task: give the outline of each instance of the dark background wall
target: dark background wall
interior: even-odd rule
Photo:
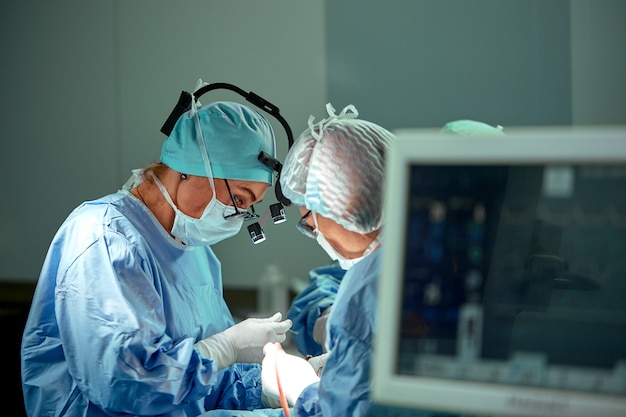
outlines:
[[[566,0],[544,1],[489,0],[473,1],[414,1],[340,0],[327,3],[328,92],[330,101],[338,108],[350,103],[356,104],[362,116],[392,129],[412,127],[440,127],[449,120],[468,118],[505,126],[544,125],[572,125],[572,86],[570,2]]]

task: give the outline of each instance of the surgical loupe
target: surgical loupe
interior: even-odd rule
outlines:
[[[267,240],[263,228],[269,219],[271,218],[274,224],[279,224],[286,221],[284,206],[291,206],[291,201],[283,195],[280,184],[280,176],[282,168],[282,164],[275,158],[265,152],[261,152],[258,156],[259,161],[277,173],[275,187],[275,194],[278,202],[270,205],[256,223],[250,224],[247,228],[250,237],[253,243],[257,244]],[[246,92],[240,88],[234,85],[226,83],[212,83],[203,86],[193,93],[193,97],[197,100],[204,94],[211,90],[222,89],[226,89],[237,93],[242,96],[248,101],[277,119],[286,132],[288,141],[288,150],[293,144],[293,135],[290,127],[280,113],[279,108],[273,104],[252,92]],[[186,91],[182,91],[177,103],[167,119],[161,128],[161,132],[168,136],[170,135],[177,121],[184,113],[191,109],[192,95]]]
[[[274,224],[279,224],[286,221],[286,217],[282,203],[274,203],[268,207],[264,214],[260,217],[259,221],[249,225],[247,229],[253,243],[256,244],[260,243],[266,240],[266,237],[263,228],[271,216],[271,218]]]

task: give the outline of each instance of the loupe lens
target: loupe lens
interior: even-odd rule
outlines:
[[[266,237],[261,227],[258,222],[253,223],[247,226],[248,232],[252,240],[253,244],[257,244],[262,242],[266,240]]]
[[[280,203],[275,203],[270,206],[270,212],[272,220],[274,224],[279,224],[286,221],[286,215],[282,204]]]

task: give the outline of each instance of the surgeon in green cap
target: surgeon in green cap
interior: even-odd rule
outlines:
[[[125,187],[114,193],[79,205],[66,219],[52,240],[37,284],[22,341],[21,360],[24,401],[29,416],[196,416],[213,409],[264,409],[259,368],[266,342],[283,342],[292,323],[278,313],[268,318],[251,318],[235,324],[223,297],[221,265],[210,246],[239,232],[251,206],[261,201],[272,183],[272,170],[257,160],[261,151],[276,158],[276,147],[273,128],[261,114],[242,104],[221,101],[202,105],[193,99],[191,109],[180,117],[162,148],[160,161],[135,172]]]

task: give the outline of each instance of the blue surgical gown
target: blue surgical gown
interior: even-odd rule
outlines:
[[[395,409],[374,404],[370,397],[372,386],[371,369],[374,360],[373,345],[377,331],[378,309],[377,287],[382,265],[383,249],[379,249],[366,257],[348,270],[342,280],[327,323],[329,354],[319,382],[306,387],[298,399],[291,417],[318,416],[349,416],[353,417],[376,416],[415,416],[424,417],[449,415],[423,410]]]
[[[295,297],[288,313],[288,318],[292,320],[293,339],[299,352],[305,355],[317,356],[323,353],[323,348],[313,338],[313,331],[316,320],[321,316],[325,309],[332,305],[335,300],[339,285],[346,271],[341,268],[337,263],[313,269],[309,272],[309,285]]]
[[[24,398],[28,416],[103,416],[107,415],[194,416],[214,408],[249,409],[263,408],[261,397],[260,364],[236,364],[218,372],[213,361],[202,357],[193,347],[194,342],[233,326],[233,318],[223,298],[221,265],[210,247],[188,247],[173,240],[149,210],[126,190],[83,204],[70,214],[54,237],[43,265],[22,339],[21,361]]]

